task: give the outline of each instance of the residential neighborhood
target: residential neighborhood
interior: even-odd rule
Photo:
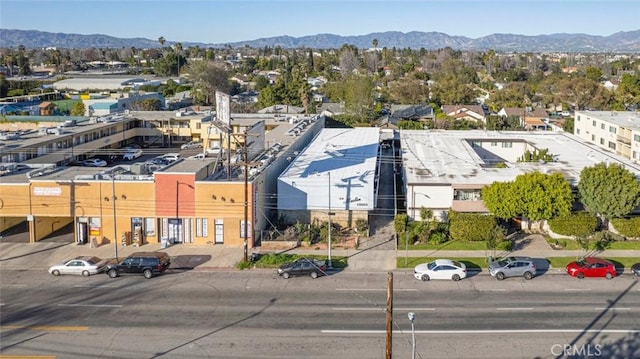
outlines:
[[[115,340],[113,354],[100,339],[98,357],[262,357],[258,348],[266,347],[265,358],[288,352],[284,341],[271,337],[270,330],[314,343],[309,348],[295,347],[295,357],[321,357],[328,338],[346,346],[350,335],[365,356],[350,348],[346,357],[380,357],[379,351],[391,348],[388,337],[411,338],[416,314],[433,319],[434,331],[425,328],[419,336],[456,335],[468,325],[477,344],[492,330],[541,335],[542,349],[522,344],[522,357],[556,349],[545,328],[584,330],[595,309],[611,316],[608,305],[631,314],[615,323],[620,340],[637,341],[637,277],[640,270],[640,58],[637,53],[530,53],[380,48],[375,40],[367,50],[346,44],[338,49],[222,47],[212,48],[167,44],[162,36],[154,48],[0,48],[0,286],[1,336],[16,344],[0,346],[0,355],[63,355],[66,338],[29,347],[20,343],[31,330],[80,331],[83,338],[102,325]],[[161,328],[162,334],[144,341],[139,352],[132,351],[128,337],[117,333],[119,327],[133,328],[137,315],[144,330]],[[59,323],[34,318],[35,307],[57,303],[50,313]],[[41,285],[43,296],[24,309],[18,299]],[[256,342],[236,350],[238,337],[255,337]],[[415,349],[415,337],[400,346],[401,354]],[[172,338],[165,320],[173,317],[178,339]],[[188,340],[209,346],[197,353]],[[403,319],[392,313],[394,295]],[[467,345],[465,353],[451,357],[475,357]],[[73,297],[79,287],[91,297]],[[581,299],[570,299],[569,291],[585,294]],[[637,346],[625,352],[627,358],[638,354]],[[150,350],[168,340],[172,347]],[[609,354],[623,345],[609,343]],[[567,299],[578,303],[555,307]],[[532,320],[533,326],[516,324],[523,320]]]

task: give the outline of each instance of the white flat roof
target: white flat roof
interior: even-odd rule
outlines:
[[[546,173],[560,172],[573,185],[577,184],[582,169],[602,162],[622,164],[640,179],[640,165],[584,142],[579,138],[571,134],[554,132],[504,132],[476,130],[472,131],[418,130],[401,130],[400,134],[403,162],[403,168],[408,184],[423,185],[481,185],[514,180],[517,175],[536,171]],[[518,162],[516,158],[523,155],[523,148],[540,150],[547,149],[554,158],[554,162]],[[508,168],[497,168],[491,164],[491,159],[495,163],[497,158],[506,160],[496,161],[505,163]],[[512,142],[513,148],[503,148],[502,143]],[[498,155],[492,155],[490,151],[495,151]]]
[[[635,130],[640,132],[640,112],[624,111],[576,111],[575,116],[583,115],[588,117],[597,119],[611,123],[617,125],[617,126]]]
[[[331,194],[331,208],[337,210],[371,210],[375,207],[374,192],[374,186],[380,133],[378,128],[355,128],[351,129],[323,129],[316,137],[292,162],[289,166],[280,176],[278,180],[278,208],[286,210],[311,209],[329,208],[329,187]]]

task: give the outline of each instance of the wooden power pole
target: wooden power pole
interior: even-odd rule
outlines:
[[[393,303],[393,272],[388,272],[387,290],[386,313],[386,359],[392,359],[392,325]]]

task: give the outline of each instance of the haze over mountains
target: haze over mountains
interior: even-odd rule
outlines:
[[[261,48],[266,47],[299,48],[311,48],[320,49],[339,48],[346,44],[353,45],[359,48],[372,48],[373,39],[377,39],[379,48],[405,48],[433,50],[448,47],[458,50],[493,50],[507,52],[604,52],[631,53],[640,51],[640,30],[620,32],[607,36],[599,36],[583,34],[555,34],[531,36],[512,34],[494,34],[474,39],[462,36],[453,36],[438,32],[411,32],[405,33],[392,31],[353,36],[343,36],[331,34],[321,34],[299,37],[281,36],[229,43],[209,44],[198,42],[180,42],[183,47],[195,46],[220,48],[225,46]],[[156,48],[161,46],[157,39],[135,38],[119,38],[101,34],[87,35],[45,32],[33,30],[0,29],[0,47],[17,47],[21,45],[27,48],[44,48],[49,47],[72,48],[120,48],[125,47],[148,48]],[[164,46],[170,46],[178,42],[167,39]]]

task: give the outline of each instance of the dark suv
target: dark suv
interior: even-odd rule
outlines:
[[[155,275],[163,273],[170,265],[170,258],[168,254],[164,252],[137,252],[128,256],[119,263],[108,265],[105,271],[112,279],[121,275],[132,275],[141,274],[148,279]]]

